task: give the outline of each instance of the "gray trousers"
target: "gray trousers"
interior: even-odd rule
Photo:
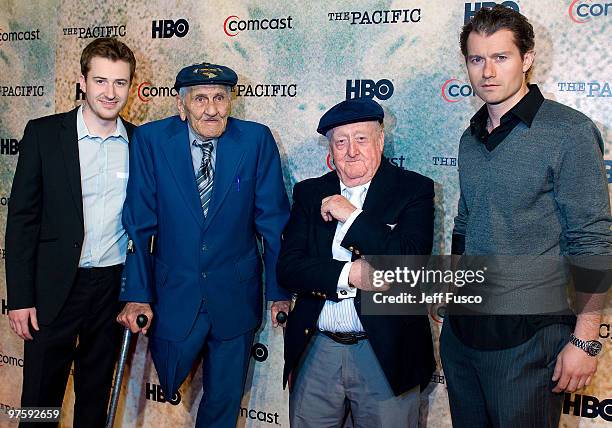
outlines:
[[[313,337],[300,364],[298,375],[294,382],[289,401],[290,407],[290,427],[295,428],[331,428],[340,427],[345,424],[357,428],[373,428],[418,427],[420,397],[419,385],[399,396],[394,395],[368,340],[363,340],[353,345],[338,344],[320,332]]]
[[[440,342],[440,353],[447,384],[453,428],[514,428],[518,427],[557,428],[560,419],[563,394],[551,392],[556,383],[551,381],[558,353],[568,343],[571,327],[563,324],[555,324],[542,328],[532,337],[524,343],[515,347],[499,350],[477,350],[464,345],[454,334],[448,322],[443,327]]]

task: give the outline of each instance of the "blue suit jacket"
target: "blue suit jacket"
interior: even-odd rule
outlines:
[[[267,300],[286,300],[291,295],[277,286],[275,267],[280,247],[281,234],[289,216],[289,205],[283,182],[278,150],[270,130],[262,124],[229,118],[226,130],[218,140],[213,192],[208,215],[204,218],[194,173],[189,145],[188,124],[175,116],[138,127],[135,131],[130,146],[130,172],[122,222],[136,249],[128,254],[122,282],[121,301],[151,303],[154,314],[151,334],[159,338],[176,341],[188,337],[203,299],[211,320],[213,335],[227,340],[257,327],[262,315],[262,263],[257,237],[261,236],[263,240]],[[151,255],[148,248],[151,235],[156,235],[155,251]]]

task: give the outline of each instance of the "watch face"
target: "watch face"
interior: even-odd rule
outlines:
[[[587,342],[587,351],[591,356],[595,356],[599,354],[602,348],[602,343],[598,341],[594,340],[595,341],[591,341]]]

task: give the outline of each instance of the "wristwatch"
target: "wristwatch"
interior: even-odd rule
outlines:
[[[602,348],[602,343],[596,340],[592,340],[586,341],[578,338],[572,333],[570,336],[570,343],[586,352],[589,355],[595,357],[601,352]]]

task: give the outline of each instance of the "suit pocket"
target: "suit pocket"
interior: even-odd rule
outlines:
[[[58,242],[58,237],[46,236],[44,237],[40,237],[38,241],[40,243]]]
[[[169,267],[158,259],[155,259],[155,283],[157,287],[164,287],[167,281],[168,271],[169,273]]]
[[[236,269],[237,275],[239,282],[243,282],[254,277],[261,276],[262,270],[261,261],[259,255],[254,256],[236,263]]]
[[[232,189],[236,192],[244,192],[248,189],[251,189],[255,184],[256,176],[248,177],[243,177],[239,175],[237,175],[234,180],[234,189]]]

